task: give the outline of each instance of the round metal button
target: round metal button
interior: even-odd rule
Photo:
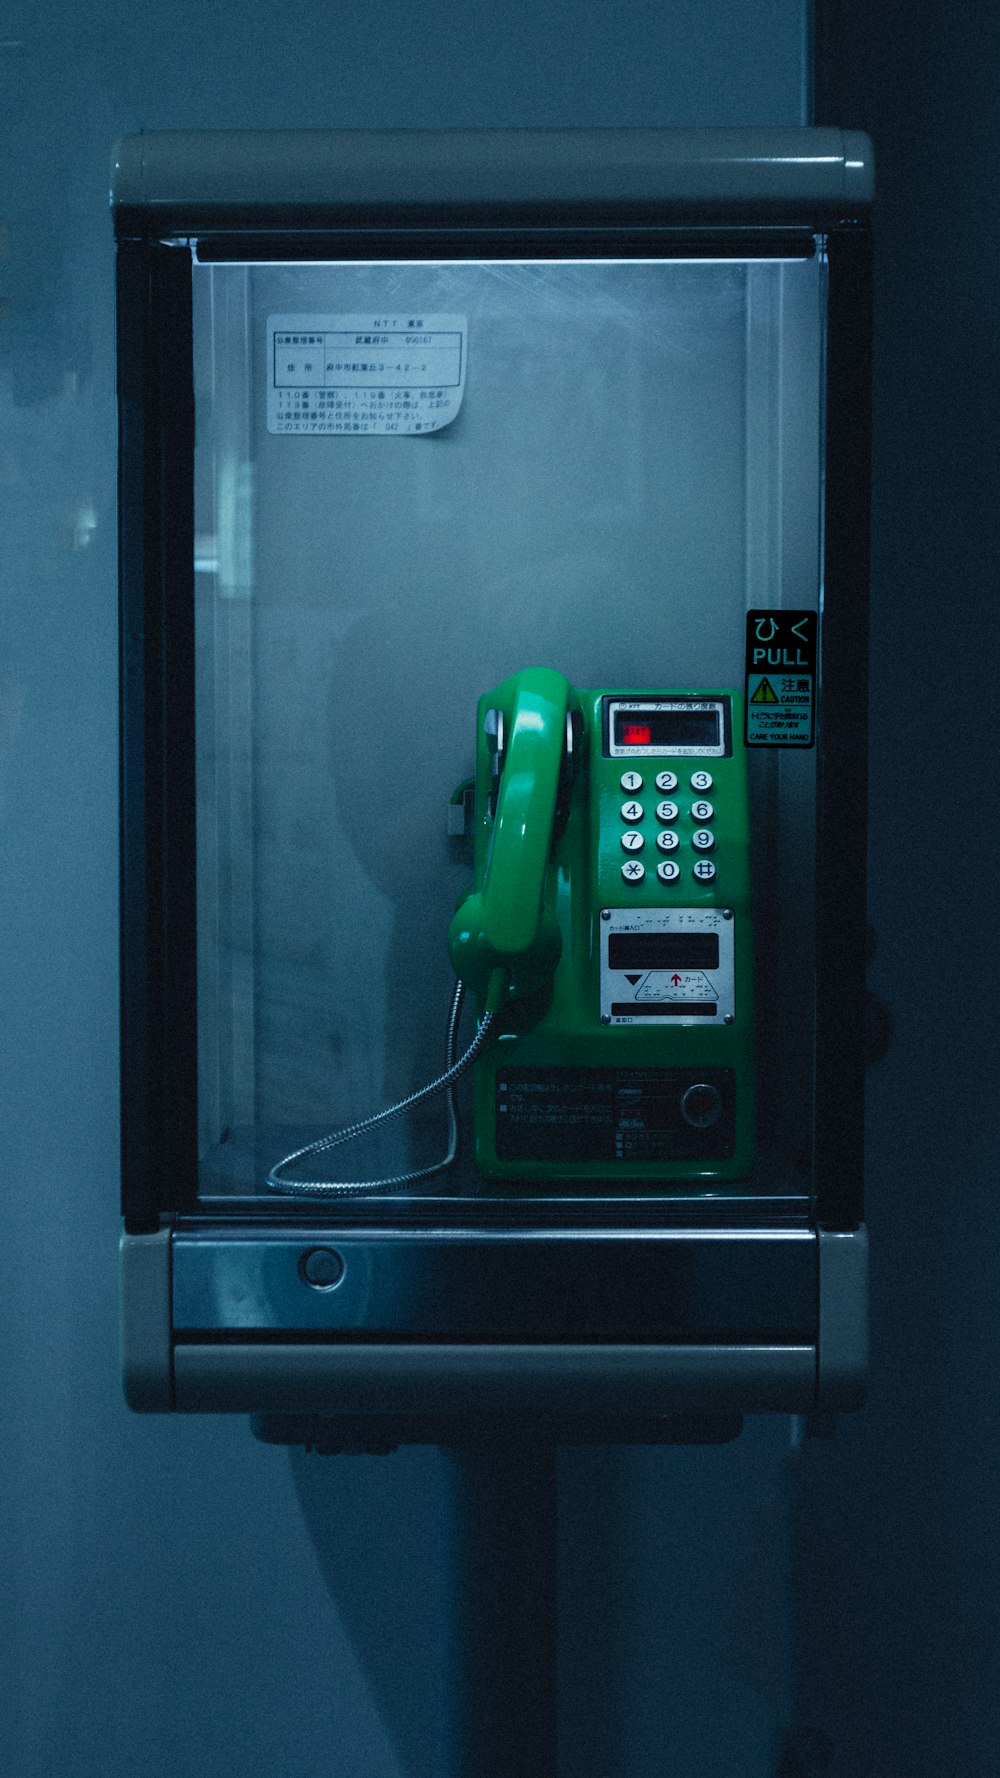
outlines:
[[[672,883],[677,881],[680,876],[680,866],[673,860],[663,860],[657,864],[657,876],[663,883]]]
[[[633,823],[641,820],[644,812],[642,804],[634,800],[630,800],[622,804],[620,812],[622,819],[629,823]]]
[[[714,816],[714,807],[712,803],[706,800],[698,800],[691,805],[691,816],[696,822],[703,823],[711,820]]]
[[[302,1280],[316,1289],[330,1289],[340,1282],[345,1270],[344,1263],[339,1253],[332,1248],[318,1247],[306,1251],[300,1258],[299,1269]]]
[[[678,777],[673,771],[665,770],[657,774],[655,779],[656,787],[662,792],[669,792],[675,790],[678,784]]]
[[[670,823],[677,820],[679,812],[678,806],[674,801],[663,800],[656,807],[656,813],[657,819],[664,823]]]
[[[628,830],[621,835],[621,846],[627,852],[633,853],[641,850],[644,845],[644,838],[642,834],[634,830]]]
[[[643,779],[641,774],[633,770],[628,770],[621,774],[620,783],[621,789],[628,793],[634,794],[643,787]]]
[[[713,779],[710,773],[704,770],[699,770],[692,773],[690,780],[691,788],[698,792],[707,792],[713,786]]]
[[[666,852],[671,852],[677,849],[679,842],[678,834],[672,829],[663,829],[657,835],[656,843],[659,850]]]
[[[719,1121],[722,1109],[722,1100],[718,1089],[710,1083],[694,1083],[682,1094],[680,1107],[683,1118],[690,1126],[700,1129],[709,1128]]]
[[[713,861],[707,858],[699,858],[693,866],[693,875],[698,881],[705,883],[713,881],[716,875],[716,867]]]
[[[637,859],[631,859],[622,865],[621,870],[622,879],[631,884],[637,884],[642,881],[645,875],[645,866]]]
[[[701,828],[692,833],[692,845],[698,852],[707,852],[713,850],[715,843],[715,837],[712,831],[706,828]]]

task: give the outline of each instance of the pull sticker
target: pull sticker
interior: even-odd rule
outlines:
[[[267,320],[267,428],[271,434],[360,435],[401,436],[434,432],[449,424],[459,411],[464,391],[467,319],[453,314],[374,314],[272,315]]]
[[[816,612],[808,610],[749,610],[746,622],[746,745],[811,747],[814,737],[816,653]]]

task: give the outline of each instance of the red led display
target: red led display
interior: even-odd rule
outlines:
[[[621,744],[625,745],[644,746],[651,744],[651,725],[632,722],[624,723],[621,739]]]

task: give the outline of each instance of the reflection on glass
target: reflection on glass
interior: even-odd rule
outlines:
[[[199,1081],[202,1193],[260,1192],[268,1166],[286,1151],[406,1093],[440,1071],[452,985],[444,935],[470,870],[464,842],[448,835],[448,801],[472,768],[474,706],[479,693],[524,665],[549,664],[580,686],[741,687],[745,609],[817,605],[820,536],[821,392],[825,266],[821,252],[806,261],[199,264],[195,266]],[[772,981],[761,1047],[788,1054],[779,1095],[763,1070],[764,1165],[802,1179],[811,1089],[808,1058],[790,1034],[810,1027],[813,754],[754,757],[753,803],[762,964]],[[402,1171],[431,1161],[444,1145],[444,1111],[430,1107],[345,1163],[350,1176]],[[474,1189],[470,1170],[427,1189]]]

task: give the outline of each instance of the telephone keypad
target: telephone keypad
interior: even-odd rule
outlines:
[[[653,775],[630,769],[613,773],[607,788],[618,785],[627,798],[605,803],[605,819],[612,817],[622,849],[628,856],[620,868],[622,882],[637,888],[660,890],[663,903],[673,899],[684,879],[716,894],[718,867],[714,856],[727,834],[717,836],[714,829],[721,824],[725,831],[726,809],[705,794],[716,787],[712,772],[702,769],[684,770],[681,775],[666,769]],[[655,802],[640,801],[637,793],[654,780],[662,799]],[[650,847],[656,853],[648,868],[639,858]],[[685,800],[683,790],[689,786],[692,796]]]

